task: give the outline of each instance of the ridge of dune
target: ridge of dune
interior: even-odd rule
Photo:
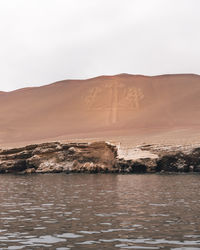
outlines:
[[[83,80],[65,80],[39,87],[24,88],[9,92],[4,92],[0,91],[0,145],[24,142],[30,143],[34,141],[44,140],[47,141],[54,138],[84,138],[116,136],[127,136],[150,135],[153,133],[163,131],[167,132],[182,129],[200,132],[200,118],[199,114],[200,106],[200,76],[193,74],[184,74],[170,75],[150,76],[123,74],[113,76],[101,76]]]
[[[104,80],[114,78],[134,77],[135,78],[158,78],[177,77],[185,77],[183,76],[190,77],[195,77],[199,78],[200,76],[200,75],[192,73],[169,74],[155,75],[151,75],[135,74],[123,73],[119,73],[121,74],[113,75],[102,75],[85,79],[71,79],[61,80],[51,83],[46,84],[44,85],[32,87],[26,87],[13,90],[9,91],[1,91],[0,89],[0,93],[9,93],[19,91],[32,89],[36,88],[47,87],[53,85],[59,84],[76,81],[82,81],[80,82],[89,81],[98,80],[96,79]]]

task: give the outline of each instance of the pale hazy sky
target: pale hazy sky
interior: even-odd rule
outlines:
[[[27,86],[37,86],[64,79],[81,78],[87,78],[104,74],[115,74],[124,73],[154,75],[169,73],[195,73],[200,74],[200,0],[0,0],[0,90],[7,91]]]

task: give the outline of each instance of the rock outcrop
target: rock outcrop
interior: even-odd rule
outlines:
[[[31,145],[19,148],[0,150],[0,173],[21,173],[25,174],[38,173],[57,173],[61,172],[72,173],[134,173],[177,172],[200,172],[200,147],[194,146],[183,147],[179,146],[173,147],[169,146],[149,145],[144,145],[132,150],[137,153],[143,150],[143,154],[139,153],[140,156],[132,155],[132,158],[120,157],[117,146],[105,142],[83,143],[68,143],[64,144],[57,142],[53,142],[51,143],[47,143]],[[146,154],[149,157],[145,157]]]
[[[0,152],[0,173],[13,173],[17,172],[26,173],[47,173],[70,172],[104,172],[111,168],[115,166],[117,153],[116,148],[113,146],[104,142],[98,142],[89,144],[85,143],[73,143],[63,144],[56,142],[52,143],[45,143],[37,145],[30,145],[25,147],[12,149],[2,150]]]

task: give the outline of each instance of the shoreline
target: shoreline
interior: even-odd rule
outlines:
[[[172,145],[144,144],[127,148],[122,146],[103,141],[97,142],[67,143],[53,142],[28,145],[20,148],[0,149],[0,174],[12,173],[21,174],[46,173],[107,173],[126,174],[149,173],[200,173],[200,144],[184,145]]]

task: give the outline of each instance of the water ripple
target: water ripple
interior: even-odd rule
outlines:
[[[66,175],[62,174],[52,175],[45,175],[24,176],[0,175],[0,249],[55,249],[59,250],[80,249],[163,249],[188,249],[193,250],[200,249],[200,175],[172,175],[168,176],[150,175],[81,175]]]

